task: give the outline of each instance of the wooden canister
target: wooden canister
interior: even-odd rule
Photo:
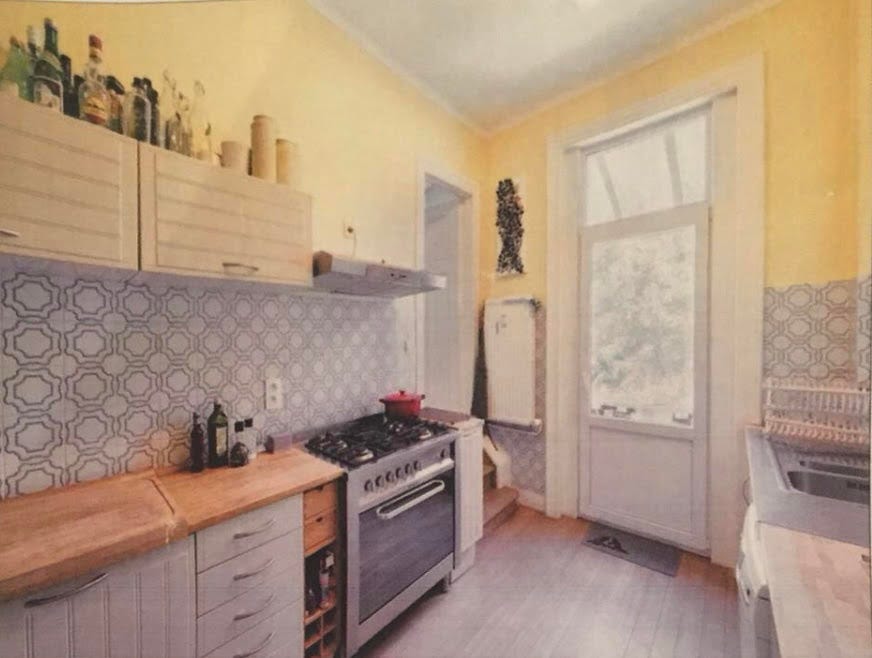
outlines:
[[[276,139],[276,179],[279,184],[292,185],[292,176],[294,175],[296,167],[296,144],[285,139]]]
[[[221,166],[244,174],[248,174],[248,166],[249,150],[247,145],[234,141],[225,141],[221,143]]]
[[[263,115],[256,115],[251,125],[252,161],[252,174],[256,177],[272,182],[276,181],[276,131],[274,118]]]

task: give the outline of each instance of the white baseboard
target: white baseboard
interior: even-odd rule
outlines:
[[[519,494],[518,503],[530,508],[544,513],[545,509],[545,496],[533,491],[522,489],[518,489]]]

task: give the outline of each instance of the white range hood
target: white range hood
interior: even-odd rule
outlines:
[[[447,280],[445,276],[424,271],[395,267],[381,263],[373,263],[320,251],[314,254],[313,275],[313,284],[315,288],[337,293],[367,296],[394,298],[408,296],[445,288]]]

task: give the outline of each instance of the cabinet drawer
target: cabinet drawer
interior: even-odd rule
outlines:
[[[220,524],[204,529],[196,534],[197,571],[201,572],[213,566],[270,541],[300,527],[302,523],[302,503],[301,496],[297,495],[259,509],[246,513]]]
[[[301,658],[303,654],[303,633],[302,628],[303,606],[302,599],[299,599],[229,642],[209,653],[207,658],[238,658],[242,657],[261,658]]]
[[[301,593],[303,592],[303,562],[302,529],[298,529],[209,569],[197,575],[197,613],[201,616],[247,591],[272,583],[278,575]]]
[[[197,620],[198,655],[203,656],[242,634],[296,601],[302,601],[302,589],[299,583],[299,578],[279,574],[271,583],[249,591],[211,611]],[[296,623],[300,623],[302,614]]]
[[[337,510],[333,508],[322,513],[305,522],[304,537],[305,549],[307,552],[321,544],[337,536]]]
[[[304,519],[309,520],[323,512],[338,507],[338,491],[336,482],[330,482],[319,487],[309,490],[304,493]]]

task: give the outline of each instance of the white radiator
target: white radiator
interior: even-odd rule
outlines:
[[[488,423],[509,425],[521,429],[538,431],[542,422],[536,418],[535,403],[535,301],[529,297],[492,298],[485,303],[484,322],[485,352],[488,388]]]

